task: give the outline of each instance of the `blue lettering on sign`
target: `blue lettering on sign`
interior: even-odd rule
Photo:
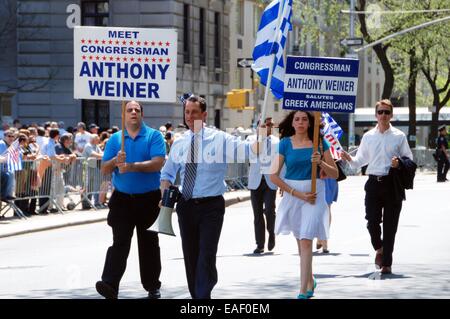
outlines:
[[[137,35],[140,33],[137,31],[108,31],[108,37],[113,38],[137,38]]]
[[[101,81],[89,80],[88,83],[91,96],[106,96],[108,97],[121,96],[125,98],[160,98],[159,91],[159,83],[143,82],[129,82],[105,81]]]
[[[137,79],[142,78],[147,80],[150,79],[160,79],[165,80],[170,66],[169,64],[161,65],[163,64],[151,64],[153,65],[146,64],[142,65],[138,63],[133,63],[97,62],[92,62],[92,68],[86,60],[82,64],[79,76],[82,77],[104,77],[126,79],[130,78]]]

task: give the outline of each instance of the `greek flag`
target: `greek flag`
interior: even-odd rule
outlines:
[[[274,96],[278,99],[283,98],[284,88],[284,76],[285,72],[284,59],[284,49],[286,44],[288,32],[292,29],[291,19],[292,13],[292,0],[273,0],[266,8],[263,13],[257,35],[253,56],[254,62],[251,68],[260,75],[260,80],[263,85],[267,86],[270,65],[273,61],[273,68],[271,84],[271,89]],[[278,20],[279,11],[282,9],[280,19]],[[275,58],[273,59],[272,54],[275,54]]]

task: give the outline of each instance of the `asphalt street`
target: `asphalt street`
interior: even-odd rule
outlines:
[[[330,254],[314,253],[313,270],[318,281],[315,299],[342,298],[450,298],[450,183],[435,183],[435,175],[417,174],[414,189],[406,192],[407,199],[403,205],[394,253],[393,274],[380,276],[373,263],[374,256],[364,218],[364,184],[367,177],[359,176],[351,177],[340,183],[339,200],[332,207],[331,237],[329,243]],[[101,275],[106,251],[112,240],[111,229],[103,222],[3,238],[0,239],[0,298],[100,298],[93,287]],[[299,280],[299,260],[295,241],[292,236],[278,236],[274,251],[259,256],[251,254],[255,246],[253,228],[253,215],[249,201],[227,207],[217,258],[219,281],[212,294],[212,298],[288,299],[295,298],[298,292]],[[163,268],[161,276],[163,298],[189,298],[186,282],[178,226],[174,217],[174,227],[177,237],[160,235]],[[143,298],[147,295],[140,284],[136,242],[134,242],[128,261],[127,270],[122,280],[119,298]]]

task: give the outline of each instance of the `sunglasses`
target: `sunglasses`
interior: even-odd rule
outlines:
[[[7,135],[7,137],[12,138],[14,138],[14,135]]]
[[[391,111],[389,110],[378,110],[377,113],[379,115],[385,114],[386,115],[390,115],[391,113]]]

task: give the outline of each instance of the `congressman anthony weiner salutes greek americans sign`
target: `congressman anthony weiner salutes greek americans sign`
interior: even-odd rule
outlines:
[[[353,113],[355,110],[358,77],[359,61],[354,59],[333,58],[325,57],[305,57],[287,56],[286,71],[284,81],[284,92],[283,109],[297,109],[327,112],[338,112]]]
[[[176,78],[177,56],[177,32],[172,29],[115,28],[111,27],[74,27],[74,98],[80,99],[129,100],[163,102],[176,102]]]

